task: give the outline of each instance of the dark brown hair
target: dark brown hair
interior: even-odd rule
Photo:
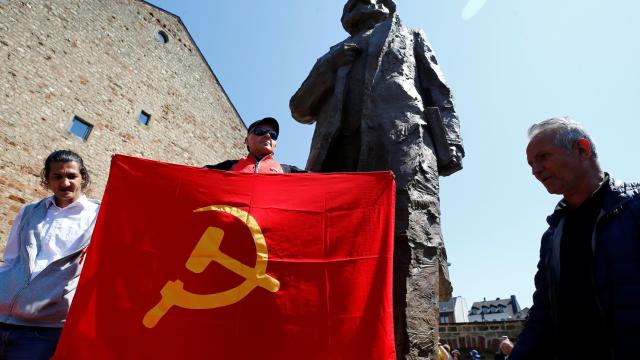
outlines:
[[[76,162],[79,167],[81,176],[83,181],[81,186],[82,192],[86,189],[90,183],[90,177],[88,172],[80,155],[70,150],[57,150],[48,155],[44,163],[44,166],[40,173],[41,185],[46,189],[48,189],[48,179],[51,169],[51,163],[58,162],[64,163],[69,162]]]

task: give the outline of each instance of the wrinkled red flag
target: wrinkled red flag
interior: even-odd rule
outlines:
[[[118,155],[113,158],[108,183],[78,289],[54,359],[367,359],[395,359],[392,311],[392,249],[395,187],[391,172],[347,174],[299,174],[267,175],[226,172],[163,163]]]

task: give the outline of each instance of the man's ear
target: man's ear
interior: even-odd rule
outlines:
[[[245,137],[244,142],[245,145],[248,145],[248,137],[249,136]]]
[[[573,147],[577,149],[579,154],[582,159],[591,159],[592,155],[591,148],[591,144],[587,139],[583,138],[580,139],[578,139],[575,143]]]

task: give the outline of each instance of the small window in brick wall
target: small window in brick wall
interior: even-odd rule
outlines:
[[[150,114],[142,110],[139,116],[139,123],[143,125],[148,125],[150,120]]]
[[[156,36],[156,40],[162,44],[164,44],[168,42],[169,40],[167,33],[161,30],[157,32]]]
[[[88,138],[93,127],[93,125],[87,122],[76,116],[74,116],[69,132],[86,142]]]

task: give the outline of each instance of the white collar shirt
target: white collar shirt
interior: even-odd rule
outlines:
[[[82,244],[83,235],[97,216],[100,204],[91,200],[82,195],[78,200],[63,208],[58,207],[55,203],[53,195],[45,200],[45,205],[47,209],[46,217],[36,226],[41,240],[35,259],[31,261],[31,275],[32,279],[53,262],[79,250]],[[14,221],[7,244],[4,257],[5,263],[0,269],[9,267],[19,253],[19,229],[22,218],[23,211],[22,209]]]

